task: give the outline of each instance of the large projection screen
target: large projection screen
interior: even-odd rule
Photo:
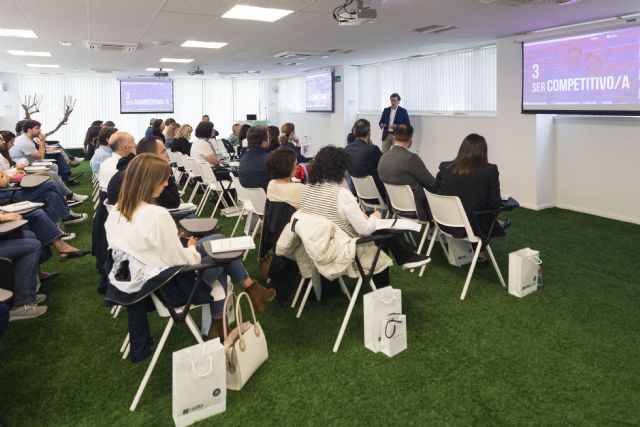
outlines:
[[[166,113],[173,113],[174,107],[173,81],[164,79],[120,79],[120,114]]]
[[[627,115],[640,115],[640,27],[633,27],[540,41],[523,43],[522,50],[523,65],[522,70],[522,113],[592,114]]]

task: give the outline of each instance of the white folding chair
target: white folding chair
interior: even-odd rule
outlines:
[[[376,210],[386,210],[385,218],[389,216],[389,209],[384,199],[380,194],[372,176],[370,176],[359,178],[351,176],[351,179],[354,185],[360,204],[363,208],[363,210],[369,211]]]
[[[448,233],[441,230],[441,226],[456,228],[464,228],[467,236],[461,239],[469,242],[472,244],[477,243],[472,261],[466,279],[460,299],[464,300],[471,280],[482,245],[482,239],[474,234],[461,201],[458,196],[444,196],[433,194],[425,190],[430,209],[434,219],[435,227],[435,233],[442,233],[451,238],[457,238]],[[485,249],[498,276],[502,286],[507,287],[493,253],[487,242]],[[436,239],[432,239],[427,252],[428,257],[431,252]]]
[[[184,190],[186,191],[187,186],[190,180],[196,181],[192,191],[187,203],[192,203],[195,196],[198,192],[199,188],[204,185],[202,181],[202,176],[200,164],[200,161],[197,160],[190,157],[185,157],[183,160],[188,176],[187,184],[185,184]]]
[[[239,215],[230,237],[233,237],[245,211],[251,213],[247,217],[247,221],[252,220],[252,215],[256,215],[257,221],[251,234],[252,239],[255,239],[257,232],[261,229],[265,212],[266,198],[266,194],[263,188],[246,188],[241,186],[233,174],[232,176],[237,194],[238,200],[242,202],[242,207]],[[244,255],[243,260],[245,259],[249,251],[247,250]]]
[[[413,191],[409,185],[396,185],[384,183],[389,198],[389,202],[394,213],[394,217],[402,217],[421,224],[423,227],[419,245],[417,245],[417,253],[421,255],[430,227],[430,222],[418,219],[416,206]],[[420,270],[419,277],[422,277],[426,264]],[[410,233],[409,235],[415,246],[415,241],[413,237]],[[439,236],[435,232],[432,241]],[[409,271],[413,272],[414,268]]]
[[[295,308],[295,306],[303,288],[306,282],[307,287],[302,299],[297,313],[296,318],[300,318],[306,304],[309,295],[312,288],[315,290],[316,299],[320,302],[320,292],[317,287],[321,287],[321,279],[320,275],[314,267],[313,276],[308,278],[302,277],[302,278],[296,290],[291,306],[291,308]],[[347,298],[350,300],[351,296],[342,277],[338,278],[340,288]]]
[[[206,187],[204,193],[196,211],[196,216],[199,216],[202,212],[206,203],[213,193],[216,192],[217,199],[210,217],[213,218],[221,202],[225,208],[229,207],[224,197],[225,193],[229,190],[234,188],[233,182],[227,181],[220,181],[216,178],[215,174],[211,168],[211,165],[206,162],[199,162],[200,172],[202,182]]]

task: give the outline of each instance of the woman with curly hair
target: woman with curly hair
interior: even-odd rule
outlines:
[[[314,159],[313,167],[309,175],[309,184],[301,192],[300,211],[306,213],[320,215],[330,220],[351,237],[359,237],[371,235],[376,229],[377,222],[381,217],[380,212],[376,211],[369,216],[361,210],[357,200],[349,190],[344,186],[345,174],[350,164],[350,156],[344,149],[333,146],[325,146],[319,151]],[[405,269],[415,268],[426,264],[430,259],[412,251],[401,236],[396,236],[388,240],[387,245],[398,263]],[[389,285],[388,268],[374,275],[373,279],[375,284],[381,286]]]

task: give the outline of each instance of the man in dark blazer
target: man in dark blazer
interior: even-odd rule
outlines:
[[[426,220],[430,219],[426,197],[424,190],[434,191],[436,180],[428,170],[423,162],[418,155],[409,151],[412,144],[413,129],[411,125],[405,124],[401,124],[396,127],[395,134],[395,142],[391,149],[381,157],[378,166],[378,172],[381,179],[384,183],[398,185],[410,185],[413,192],[417,210],[419,220]]]
[[[385,153],[390,150],[391,146],[393,145],[394,135],[396,129],[398,125],[403,124],[410,125],[410,119],[407,110],[399,106],[400,98],[399,94],[394,93],[390,96],[391,106],[383,110],[379,123],[380,128],[383,130],[382,137],[382,152]]]
[[[345,151],[350,155],[351,161],[348,171],[350,176],[360,178],[371,175],[373,178],[380,194],[384,199],[386,194],[384,187],[378,175],[378,163],[382,155],[382,153],[379,148],[371,143],[371,126],[369,121],[365,119],[358,119],[353,126],[353,133],[356,138],[345,147]]]

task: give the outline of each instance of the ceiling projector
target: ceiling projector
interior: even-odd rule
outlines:
[[[198,66],[196,65],[191,67],[187,70],[187,74],[192,75],[204,75],[204,70],[203,70]]]
[[[333,14],[334,19],[342,26],[351,26],[360,25],[366,23],[370,23],[376,20],[377,16],[377,11],[370,7],[364,7],[363,0],[346,0],[344,4],[334,9]],[[357,7],[353,10],[346,9],[355,2]]]
[[[162,68],[161,67],[158,71],[154,72],[153,76],[156,77],[160,78],[164,78],[169,76],[168,72],[162,70]]]

